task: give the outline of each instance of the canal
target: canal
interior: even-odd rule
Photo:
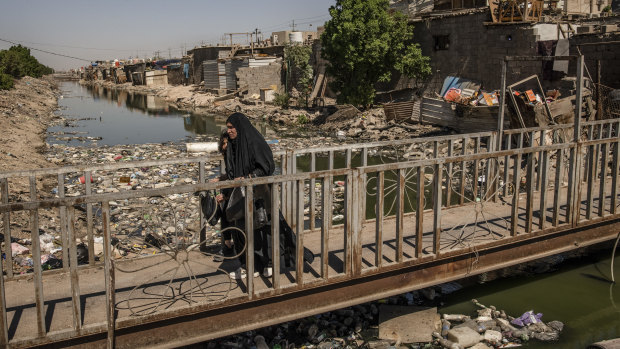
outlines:
[[[558,343],[543,343],[533,340],[522,347],[527,348],[584,348],[592,342],[620,337],[620,285],[610,283],[611,247],[598,253],[562,262],[552,271],[541,272],[534,270],[527,276],[501,278],[467,287],[443,297],[443,304],[439,309],[441,313],[457,313],[474,316],[476,308],[470,300],[474,298],[484,305],[493,305],[513,316],[518,316],[529,310],[543,314],[543,321],[559,320],[566,325]],[[75,146],[109,146],[131,144],[182,142],[193,141],[197,136],[216,137],[225,126],[225,119],[220,116],[178,110],[161,99],[154,96],[102,88],[82,86],[74,82],[61,82],[62,97],[59,101],[60,112],[67,121],[48,129],[48,143]],[[276,131],[263,122],[255,126],[269,139],[279,139]],[[299,170],[303,171],[309,169],[309,160],[300,158],[298,162]],[[616,259],[614,269],[616,280],[620,279],[620,263]],[[374,216],[373,203],[368,202],[367,218]],[[317,159],[317,168],[327,167],[326,159]],[[341,157],[335,157],[335,166],[339,167],[345,160]],[[369,164],[377,163],[384,160],[371,158]],[[406,210],[414,210],[413,205]],[[479,280],[484,281],[484,275]]]
[[[48,128],[48,141],[51,145],[56,143],[73,146],[94,146],[177,142],[188,142],[199,136],[208,136],[217,137],[225,125],[225,118],[211,114],[184,111],[176,108],[157,96],[105,88],[98,86],[84,86],[72,81],[59,82],[62,95],[58,102],[60,108],[59,113],[66,119],[64,123]],[[255,123],[256,127],[267,137],[273,137],[276,133],[264,123]]]
[[[531,349],[548,348],[567,348],[582,349],[595,342],[620,337],[620,287],[618,283],[620,275],[620,266],[617,250],[614,269],[616,284],[612,284],[610,271],[612,244],[610,248],[601,250],[595,253],[562,262],[552,270],[537,275],[533,269],[531,275],[500,279],[465,288],[445,296],[445,305],[439,308],[440,313],[462,314],[474,316],[479,308],[472,303],[472,298],[487,306],[493,305],[511,315],[516,317],[531,309],[536,313],[543,313],[542,321],[546,322],[557,320],[563,322],[565,326],[558,342],[545,343],[533,339],[522,347]]]

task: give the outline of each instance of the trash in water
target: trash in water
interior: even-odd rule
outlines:
[[[33,260],[29,257],[19,257],[19,256],[15,258],[14,262],[19,265],[25,267],[32,267],[33,265]]]
[[[14,257],[18,255],[25,255],[30,253],[30,250],[27,248],[17,243],[13,242],[11,244],[12,256]]]
[[[150,247],[160,248],[163,242],[161,238],[160,237],[156,237],[150,233],[148,233],[145,237],[144,242]]]
[[[532,310],[526,312],[521,316],[512,320],[511,323],[518,326],[522,327],[531,324],[541,322],[541,319],[543,315],[542,313],[534,314]]]
[[[89,253],[88,249],[84,243],[80,243],[76,248],[78,265],[84,264],[88,264],[89,254]]]
[[[80,178],[79,176],[79,181],[81,184],[85,184],[86,180],[85,181],[85,176],[81,176]],[[90,178],[90,182],[93,183],[94,181],[92,177],[93,176],[88,177]]]
[[[41,259],[42,269],[47,270],[53,269],[57,269],[62,267],[62,260],[61,260],[57,258],[52,254],[49,254],[41,256]]]

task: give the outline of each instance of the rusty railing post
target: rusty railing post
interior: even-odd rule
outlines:
[[[110,216],[110,206],[108,201],[104,201],[102,204],[102,215],[104,239],[104,263],[105,277],[106,299],[107,331],[107,349],[113,349],[115,346],[115,285],[114,262],[114,258],[111,241]]]
[[[362,237],[363,217],[361,213],[365,211],[365,207],[362,207],[363,200],[362,198],[365,193],[363,182],[363,176],[360,169],[351,169],[352,181],[352,218],[351,241],[351,248],[352,276],[360,276],[362,272]]]
[[[384,171],[378,171],[376,177],[376,199],[375,214],[376,218],[375,223],[375,238],[376,242],[375,265],[377,268],[381,268],[383,257],[382,245],[383,247],[383,228],[384,206],[384,181],[385,175]]]

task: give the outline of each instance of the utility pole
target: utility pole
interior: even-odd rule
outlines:
[[[293,19],[292,24],[292,31],[295,31],[295,24]]]
[[[171,59],[171,50],[172,49],[168,48],[169,54],[169,59]]]

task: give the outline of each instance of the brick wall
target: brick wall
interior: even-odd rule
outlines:
[[[467,14],[447,16],[440,18],[432,18],[415,23],[414,41],[420,43],[423,54],[430,57],[433,74],[431,82],[427,87],[427,92],[438,92],[446,76],[456,76],[481,82],[484,89],[489,90],[499,89],[501,82],[501,63],[505,56],[537,56],[537,42],[540,38],[539,30],[528,24],[517,24],[485,25],[485,22],[491,22],[489,9]],[[507,80],[508,84],[515,82],[530,75],[542,73],[542,62],[521,62],[517,64],[511,64],[508,69]],[[413,83],[404,77],[393,81],[391,86],[382,86],[387,89],[397,89],[411,87]],[[448,36],[448,47],[436,47],[437,41]]]
[[[274,84],[279,91],[282,87],[282,64],[281,60],[277,60],[277,61],[266,66],[254,67],[243,67],[238,69],[236,73],[237,79],[237,86],[242,87],[248,86],[248,95],[251,96],[255,94],[260,95],[260,88],[269,88]]]
[[[599,59],[601,63],[601,83],[608,86],[616,89],[620,88],[620,43],[620,32],[616,32],[608,35],[593,34],[585,35],[575,35],[570,38],[570,55],[577,55],[577,45],[579,45],[581,52],[584,56],[585,66],[592,76],[593,80],[596,81],[597,63]],[[571,63],[569,67],[569,73],[575,70],[575,64]],[[601,43],[594,45],[589,45],[593,43]]]

